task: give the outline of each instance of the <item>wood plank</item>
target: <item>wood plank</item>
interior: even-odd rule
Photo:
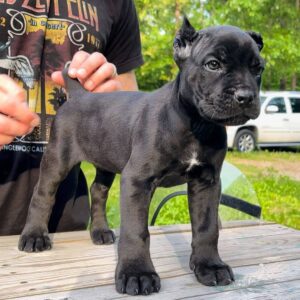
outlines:
[[[296,300],[300,299],[300,280],[295,280],[297,281],[292,281],[261,286],[250,287],[248,288],[231,291],[215,294],[213,294],[202,296],[183,297],[179,299],[203,299],[208,300],[210,299],[215,300],[217,296],[217,300],[239,300],[244,299],[251,300],[255,299],[260,300]]]
[[[235,248],[242,248],[247,256],[247,250],[258,248],[260,252],[254,251],[258,254],[265,256],[267,252],[272,251],[275,244],[278,244],[278,246],[273,254],[279,255],[297,252],[298,248],[294,249],[293,244],[299,239],[299,231],[292,230],[278,225],[261,226],[253,227],[249,230],[246,228],[225,229],[220,232],[220,240],[221,250],[223,255],[230,255]],[[54,250],[38,253],[28,254],[17,250],[17,236],[11,246],[7,246],[5,251],[0,251],[0,265],[7,265],[8,260],[13,262],[18,260],[18,265],[23,266],[23,261],[29,265],[32,259],[35,262],[42,262],[46,264],[53,259],[52,251],[55,251],[55,261],[59,262],[79,257],[81,260],[97,258],[107,259],[105,258],[115,259],[116,245],[100,246],[93,245],[89,238],[88,233],[84,231],[85,240],[80,239],[68,240],[69,234],[56,234],[60,237],[60,241],[54,240]],[[151,238],[151,252],[154,257],[160,257],[162,244],[167,253],[171,253],[175,248],[177,253],[173,254],[182,256],[185,251],[189,255],[190,250],[191,232],[183,232],[163,235],[165,234],[156,235]],[[87,248],[85,252],[82,252],[81,247]],[[66,241],[64,244],[63,236],[66,236]],[[288,246],[289,250],[285,251],[285,246]],[[84,232],[79,232],[82,236]],[[259,247],[263,243],[264,247]]]
[[[10,238],[11,244],[1,249],[0,262],[0,299],[10,299],[13,290],[13,298],[19,296],[31,296],[36,294],[53,293],[80,288],[88,288],[102,285],[103,289],[107,285],[112,286],[114,279],[114,272],[116,261],[116,245],[102,246],[95,246],[91,243],[87,232],[79,232],[78,235],[85,238],[79,240],[75,232],[71,233],[55,234],[55,248],[51,251],[29,254],[18,251],[16,246],[17,236]],[[220,252],[224,260],[234,267],[245,267],[251,265],[275,263],[287,263],[290,259],[292,264],[300,258],[300,236],[298,231],[272,224],[267,225],[237,228],[230,228],[222,230],[220,236]],[[154,264],[161,277],[165,280],[186,276],[193,278],[188,267],[191,233],[182,227],[178,232],[178,227],[173,230],[167,229],[167,234],[160,228],[161,233],[154,235],[151,240],[151,251]],[[1,242],[7,238],[0,238]]]
[[[234,269],[236,276],[236,280],[233,284],[223,287],[209,287],[199,284],[192,273],[162,280],[162,288],[159,294],[147,295],[147,299],[157,299],[161,300],[178,299],[274,299],[292,299],[294,296],[296,300],[300,292],[300,276],[299,272],[300,266],[300,260],[295,261],[265,264],[243,267],[238,267]],[[49,294],[29,297],[33,300],[39,300],[47,298],[52,300],[57,299],[87,300],[91,299],[116,299],[131,298],[139,300],[146,299],[141,296],[131,297],[121,295],[116,292],[113,284],[104,286]],[[25,298],[21,296],[20,300]]]
[[[224,227],[221,231],[227,232],[227,229],[231,229],[230,234],[231,235],[234,233],[251,234],[251,235],[256,234],[260,236],[263,234],[284,234],[294,229],[289,228],[278,225],[278,224],[262,222],[246,222],[247,226],[236,227],[236,225],[240,225],[242,223],[232,221],[234,222],[227,222]],[[88,240],[90,241],[89,231],[77,231],[74,232],[50,234],[51,239],[56,243],[62,243],[66,244],[80,241],[84,242]],[[154,235],[185,232],[190,233],[191,228],[189,224],[181,224],[183,225],[161,226],[149,227],[151,236]],[[9,247],[16,247],[19,236],[4,236],[0,238],[1,242],[0,245],[0,252],[2,247],[6,248]],[[117,237],[119,237],[119,231],[118,228],[115,232]],[[246,227],[251,227],[251,229],[246,231],[243,228]]]

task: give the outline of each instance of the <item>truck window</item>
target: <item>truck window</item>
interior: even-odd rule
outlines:
[[[300,113],[300,98],[289,98],[291,104],[292,112],[295,113]]]
[[[276,113],[286,113],[286,107],[285,102],[283,97],[278,97],[276,98],[272,98],[268,104],[267,106],[274,105],[278,107],[278,112]]]

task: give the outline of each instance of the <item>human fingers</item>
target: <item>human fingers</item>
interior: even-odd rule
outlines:
[[[2,92],[2,96],[4,94],[9,96],[9,97],[13,98],[18,101],[23,102],[25,102],[26,98],[25,90],[18,85],[14,80],[7,75],[1,74],[0,75],[0,92]]]
[[[51,74],[51,79],[52,79],[55,84],[56,82],[56,84],[64,87],[65,86],[64,81],[64,79],[61,71],[56,71]]]
[[[87,90],[92,91],[99,90],[100,86],[110,79],[115,79],[115,78],[117,74],[115,65],[110,63],[105,63],[100,67],[89,77],[88,77],[84,83],[84,86]]]
[[[11,97],[11,95],[9,95],[0,91],[0,113],[3,114],[7,115],[23,123],[31,127],[34,127],[38,125],[40,121],[38,116],[30,110],[26,102],[21,102],[15,97]]]
[[[80,67],[84,62],[90,55],[90,54],[82,50],[75,53],[69,66],[68,75],[72,78],[78,78],[77,76],[77,72]]]
[[[103,54],[102,54],[98,52],[94,52],[87,57],[86,58],[78,67],[76,71],[76,74],[77,78],[83,82],[85,81],[96,72],[104,65],[108,62],[107,61]]]
[[[84,51],[79,51],[75,53],[75,54],[69,67],[68,75],[72,78],[78,78],[81,83],[82,83],[90,76],[99,69],[102,65],[106,63],[106,59],[102,53],[96,52],[89,54]],[[57,71],[52,73],[51,77],[54,82],[59,85],[64,86],[64,81],[63,76],[61,71]]]
[[[4,145],[9,144],[14,140],[14,137],[13,136],[9,136],[1,134],[0,135],[0,150],[2,149]]]
[[[92,92],[106,91],[107,92],[121,90],[121,83],[114,78],[118,75],[114,64],[106,62],[105,58],[102,54],[98,53],[93,53],[88,57],[78,52],[74,58],[77,62],[82,61],[82,63],[79,67],[76,72],[76,76],[80,81],[84,88]],[[56,83],[63,86],[64,80],[61,72],[57,71],[52,74],[52,80]],[[103,88],[101,88],[101,84],[105,84]],[[112,79],[112,82],[106,82],[111,79]],[[85,61],[81,60],[86,57]],[[85,77],[88,75],[90,77]],[[71,65],[69,69],[70,71]]]
[[[0,134],[0,150],[2,150],[4,146],[4,145],[9,144],[12,142],[13,142],[13,141],[15,137],[11,136],[4,135]]]
[[[90,54],[84,51],[79,51],[75,53],[69,66],[68,75],[72,78],[77,78],[82,83],[85,79],[88,76],[96,70],[105,62],[106,62],[106,58],[101,54],[97,52]],[[64,87],[64,81],[63,76],[61,71],[56,71],[51,74],[52,80],[57,84]]]
[[[25,135],[30,133],[33,129],[34,128],[29,125],[31,124],[25,124],[14,119],[10,118],[7,116],[0,114],[0,135],[2,136],[2,140],[0,140],[0,145],[9,143],[4,139],[10,139],[8,138],[13,137]]]
[[[118,91],[122,90],[122,86],[120,82],[116,79],[110,79],[112,80],[108,80],[94,89],[93,92],[98,92],[96,93],[105,92],[109,92]]]

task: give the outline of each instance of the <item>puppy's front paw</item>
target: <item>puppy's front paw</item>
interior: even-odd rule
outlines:
[[[191,261],[190,266],[194,273],[198,281],[203,284],[209,286],[213,286],[220,285],[222,286],[230,284],[234,280],[234,276],[231,267],[224,263],[222,261],[217,263],[212,260],[213,261],[203,259],[202,261],[195,263]]]
[[[114,243],[116,239],[115,235],[113,231],[109,229],[92,229],[90,232],[91,238],[94,244],[98,245],[105,244],[112,244]]]
[[[48,232],[44,230],[38,229],[40,230],[27,231],[23,231],[19,239],[18,248],[20,251],[31,252],[40,252],[46,250],[50,250],[52,247],[51,241],[48,235]]]
[[[156,272],[144,272],[129,273],[120,271],[116,276],[116,291],[123,294],[126,293],[133,296],[140,294],[147,295],[151,294],[153,292],[159,292],[161,286],[160,283],[160,279]]]

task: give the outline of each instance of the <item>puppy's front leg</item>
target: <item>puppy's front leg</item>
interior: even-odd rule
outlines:
[[[150,256],[149,247],[150,241],[148,227],[148,213],[151,196],[153,191],[152,184],[146,180],[142,180],[138,177],[122,174],[121,187],[121,218],[120,239],[118,249],[118,263],[115,276],[116,284],[116,288],[119,293],[126,293],[130,295],[144,294],[146,295],[152,292],[158,292],[160,288],[160,280],[155,270]]]
[[[231,283],[234,279],[231,268],[222,261],[218,252],[218,239],[219,235],[218,220],[218,208],[221,188],[220,179],[218,182],[210,184],[197,179],[193,179],[188,184],[188,198],[190,214],[192,226],[192,252],[190,260],[190,267],[194,272],[198,281],[205,285],[226,285]]]

